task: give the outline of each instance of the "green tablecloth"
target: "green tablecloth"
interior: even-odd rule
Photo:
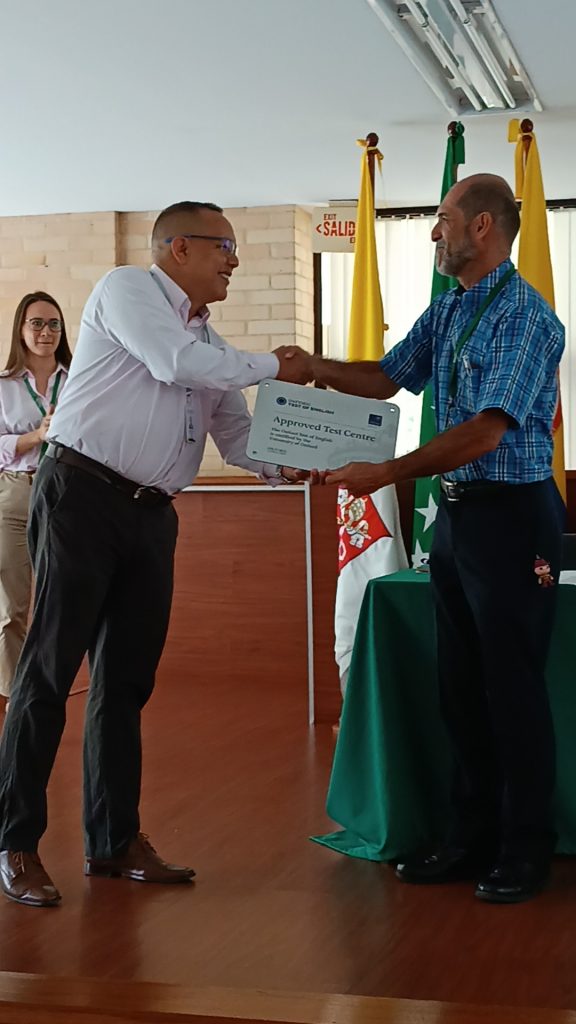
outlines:
[[[451,754],[438,707],[433,609],[428,575],[407,570],[369,582],[359,620],[327,800],[328,815],[345,829],[313,840],[344,854],[376,861],[394,860],[442,836],[447,817]],[[558,771],[556,814],[560,853],[576,854],[576,585],[560,585],[558,611],[548,667],[548,680],[557,735]]]

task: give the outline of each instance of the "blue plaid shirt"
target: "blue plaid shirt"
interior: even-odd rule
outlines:
[[[565,341],[564,328],[547,302],[518,274],[514,274],[485,312],[457,358],[457,390],[453,399],[449,395],[454,353],[458,340],[493,286],[513,264],[507,259],[470,289],[455,288],[438,297],[418,320],[405,339],[397,344],[381,362],[382,369],[395,383],[418,395],[432,379],[433,383],[437,431],[442,431],[465,422],[484,410],[497,409],[504,411],[514,422],[495,450],[447,474],[451,479],[466,481],[484,479],[520,484],[542,480],[551,476],[553,418],[557,399],[557,372]]]

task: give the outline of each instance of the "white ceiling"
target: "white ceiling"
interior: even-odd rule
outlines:
[[[320,202],[357,196],[359,174],[358,137],[376,130],[385,159],[378,197],[381,204],[435,204],[441,176],[446,126],[453,117],[441,106],[364,0],[97,0],[0,0],[0,216],[58,212],[155,209],[184,198],[214,201],[226,207]],[[495,6],[545,106],[534,119],[548,198],[567,198],[576,195],[576,1],[570,0],[495,0]],[[493,171],[512,179],[513,147],[507,143],[507,116],[488,114],[466,118],[467,163],[462,173]]]

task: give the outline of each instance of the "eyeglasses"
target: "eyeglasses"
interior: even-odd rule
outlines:
[[[28,324],[34,332],[41,332],[45,326],[53,333],[60,333],[63,328],[63,323],[60,319],[52,318],[47,320],[40,318],[30,318],[23,321]]]
[[[220,236],[211,236],[196,234],[181,234],[164,239],[164,244],[170,244],[174,239],[179,237],[189,239],[203,239],[217,241],[219,244],[218,248],[231,256],[236,256],[238,251],[237,243],[232,239]]]

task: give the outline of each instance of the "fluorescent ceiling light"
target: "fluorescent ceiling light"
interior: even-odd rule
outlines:
[[[366,0],[402,48],[432,90],[451,113],[461,115],[490,111],[499,112],[516,109],[542,111],[542,105],[531,82],[494,10],[491,0]]]

